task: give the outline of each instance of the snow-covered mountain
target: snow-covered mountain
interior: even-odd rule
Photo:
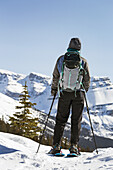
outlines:
[[[15,73],[10,71],[0,70],[0,101],[1,105],[0,110],[0,117],[4,116],[5,121],[8,121],[9,117],[9,115],[11,116],[15,112],[15,108],[19,103],[19,96],[22,91],[23,91],[23,86],[27,80],[28,90],[31,97],[30,99],[32,103],[33,102],[37,103],[36,107],[35,108],[44,112],[48,114],[50,106],[51,105],[52,99],[50,92],[51,84],[51,78],[47,76],[36,73],[33,72],[28,75],[24,75]],[[87,94],[87,98],[91,117],[92,122],[99,146],[101,146],[101,143],[106,146],[113,146],[113,93],[113,85],[108,77],[92,77],[91,80],[91,85],[89,90]],[[88,136],[92,136],[90,132],[90,127],[89,120],[87,115],[86,106],[84,109],[83,115],[82,126],[81,141],[83,141],[84,135],[85,133],[85,137],[87,141]],[[57,107],[58,99],[56,98],[52,111],[48,124],[48,129],[49,133],[53,133],[54,123],[55,125],[54,117],[51,117],[55,116]],[[37,110],[33,110],[33,116],[39,116],[42,124],[44,123],[45,118],[45,114],[43,113],[38,112]],[[69,137],[70,125],[70,118],[65,129],[65,136]],[[90,138],[89,142],[92,139]],[[84,143],[86,142],[81,142]]]
[[[105,170],[112,170],[113,168],[113,148],[109,148],[99,149],[99,151],[98,156],[95,151],[91,153],[88,153],[82,152],[80,156],[78,157],[71,158],[61,157],[56,157],[50,156],[46,154],[51,148],[52,147],[48,146],[41,145],[38,153],[36,154],[37,149],[39,144],[27,138],[15,135],[0,132],[0,170],[14,170],[12,169],[19,170],[38,170],[36,169],[43,170],[77,170],[81,170],[85,168],[85,170],[100,170],[98,169]],[[65,155],[70,151],[62,149],[64,150],[62,150]]]

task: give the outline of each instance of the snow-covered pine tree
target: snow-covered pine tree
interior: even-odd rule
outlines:
[[[29,101],[30,95],[28,93],[28,89],[27,82],[25,82],[25,85],[23,87],[24,89],[22,93],[19,97],[20,97],[20,99],[19,103],[21,104],[20,106],[16,106],[16,109],[20,110],[14,114],[13,113],[13,117],[10,117],[9,121],[11,122],[10,125],[12,134],[13,133],[15,133],[29,138],[33,139],[33,137],[37,136],[37,132],[41,131],[41,129],[42,128],[38,127],[38,118],[34,118],[30,115],[32,115],[31,111],[30,111],[33,106],[37,104],[36,103],[32,103]]]

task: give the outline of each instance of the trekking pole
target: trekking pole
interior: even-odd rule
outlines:
[[[86,104],[87,111],[89,118],[91,128],[93,136],[95,147],[97,155],[98,153],[97,146],[95,138],[92,124],[89,111],[88,105],[86,97],[86,93],[84,91],[84,96]]]
[[[49,111],[45,125],[44,130],[43,128],[42,136],[40,138],[39,145],[36,153],[38,153],[40,146],[42,140],[45,132],[48,120],[52,109],[53,105],[56,95],[56,92],[53,98],[51,106]]]

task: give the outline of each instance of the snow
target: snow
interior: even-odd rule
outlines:
[[[51,91],[51,79],[50,77],[33,72],[26,76],[26,75],[19,74],[4,70],[0,70],[0,101],[1,105],[0,110],[0,119],[3,115],[5,121],[8,122],[9,120],[9,116],[11,116],[16,112],[15,106],[19,106],[19,95],[23,90],[23,86],[27,80],[28,90],[31,97],[30,102],[37,103],[36,108],[45,112],[48,113],[51,105],[52,100]],[[108,77],[92,77],[91,81],[91,85],[87,94],[88,105],[95,135],[105,138],[113,139],[113,85]],[[0,154],[0,156],[4,156],[2,160],[10,162],[12,166],[11,159],[13,160],[13,154],[14,156],[14,162],[19,162],[16,164],[19,164],[17,170],[22,167],[22,161],[25,168],[27,166],[26,161],[32,160],[27,169],[35,169],[37,164],[38,170],[41,166],[44,170],[44,166],[48,166],[48,170],[49,168],[50,160],[52,165],[50,169],[54,169],[55,160],[57,163],[56,169],[60,169],[60,166],[65,169],[68,167],[72,170],[76,163],[78,169],[80,163],[80,169],[83,165],[84,168],[88,163],[90,154],[84,153],[78,158],[72,162],[72,166],[69,165],[69,161],[74,159],[55,158],[51,158],[44,153],[51,149],[44,145],[42,150],[39,151],[43,153],[41,154],[40,160],[37,154],[34,158],[34,163],[33,160],[33,153],[35,155],[35,151],[37,147],[37,143],[34,142],[27,139],[31,144],[29,146],[30,149],[21,146],[19,142],[15,143],[9,139],[9,134],[5,137],[6,134],[2,134],[1,140],[2,139],[5,141],[9,140],[9,145],[7,141],[7,143],[2,145],[11,148],[15,149],[20,150],[9,154]],[[105,166],[103,162],[100,161],[100,157],[103,160],[102,153],[107,157],[107,151],[111,156],[111,152],[113,149],[108,148],[106,149],[99,149],[99,158],[95,153],[91,153],[92,160],[91,158],[90,162],[95,161],[103,163],[103,167]],[[84,109],[82,123],[82,127],[91,130],[89,120],[85,106]],[[58,100],[57,96],[52,109],[51,115],[55,116],[57,108]],[[41,115],[38,111],[32,110],[33,117],[41,117]],[[25,141],[25,139],[16,136],[17,141]],[[8,170],[12,170],[14,167],[10,167],[8,164],[9,168]],[[31,154],[27,155],[27,149]],[[63,160],[62,164],[57,161]],[[54,129],[47,128],[51,131]],[[2,166],[0,162],[0,170]],[[64,150],[65,153],[69,151]],[[79,161],[82,159],[83,163]],[[93,164],[94,168],[97,166]],[[22,153],[25,157],[20,154]],[[10,144],[14,143],[14,145]],[[43,160],[47,160],[47,162]],[[97,168],[99,168],[99,164]],[[33,147],[30,146],[33,145]],[[21,152],[20,149],[18,149],[21,148]],[[86,161],[86,163],[83,162]]]
[[[83,170],[83,168],[86,170],[104,170],[108,169],[112,170],[113,168],[113,148],[102,149],[98,149],[99,153],[97,154],[95,151],[91,153],[82,152],[80,156],[75,158],[57,157],[50,156],[46,154],[51,148],[52,147],[48,146],[41,145],[38,153],[36,153],[39,144],[27,138],[16,135],[0,132],[0,170],[38,170],[36,169],[45,170]],[[66,154],[70,151],[62,149],[64,150],[61,150]]]
[[[19,74],[11,71],[10,71],[2,69],[0,69],[0,73],[3,74],[13,75],[12,74],[14,75]],[[18,75],[22,75],[24,74],[20,74]]]
[[[10,120],[9,119],[9,116],[12,116],[15,112],[15,106],[19,103],[17,101],[1,93],[0,94],[0,102],[1,106],[0,109],[0,113],[2,113],[0,116],[1,119],[3,114],[3,116],[4,116],[6,121]],[[13,106],[12,104],[13,102]]]

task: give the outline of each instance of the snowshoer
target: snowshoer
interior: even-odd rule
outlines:
[[[81,124],[82,117],[82,113],[84,106],[84,90],[87,92],[89,88],[90,82],[90,75],[87,60],[80,56],[81,44],[79,38],[72,38],[69,44],[69,46],[65,55],[60,56],[57,61],[53,72],[53,76],[51,88],[51,95],[54,96],[57,92],[58,90],[59,96],[58,107],[57,109],[56,122],[54,130],[53,145],[52,149],[48,152],[51,154],[59,153],[61,149],[60,144],[62,135],[63,135],[64,128],[67,121],[70,113],[70,109],[72,110],[71,121],[71,145],[69,149],[70,153],[74,153],[78,154],[78,150],[77,148],[79,139]]]

